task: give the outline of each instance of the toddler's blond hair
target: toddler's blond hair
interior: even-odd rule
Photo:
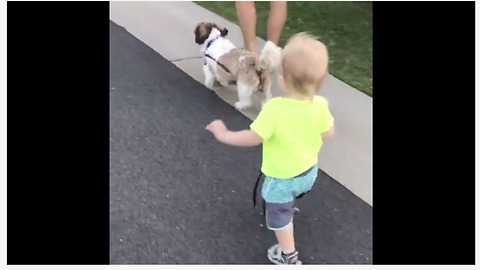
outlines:
[[[313,97],[320,89],[325,79],[328,72],[328,62],[329,60],[327,47],[315,37],[309,34],[303,32],[294,35],[289,39],[282,53],[282,75],[287,88],[291,89],[304,96]]]

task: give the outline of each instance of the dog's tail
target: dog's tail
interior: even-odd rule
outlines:
[[[261,64],[256,66],[260,68],[260,69],[264,69],[268,70],[272,72],[278,69],[281,59],[281,48],[277,46],[272,42],[271,41],[267,41],[265,45],[260,54],[259,60]]]
[[[258,88],[260,92],[268,91],[271,83],[270,78],[270,74],[277,70],[280,64],[281,58],[281,48],[276,46],[273,42],[269,41],[268,40],[261,52],[259,58],[256,58],[256,64],[255,62],[256,71],[259,77],[259,84]]]
[[[261,52],[259,57],[253,55],[240,57],[239,61],[239,65],[240,69],[248,70],[252,70],[252,66],[256,72],[259,79],[258,90],[262,92],[270,88],[270,74],[276,70],[280,64],[281,58],[281,53],[282,49],[278,47],[271,41],[267,41],[267,42]]]
[[[255,57],[253,54],[246,56],[241,56],[238,62],[242,68],[247,69],[246,67],[250,68],[254,67],[256,71],[260,73],[260,72],[267,71],[271,72],[275,71],[278,67],[280,63],[281,59],[281,54],[282,48],[278,47],[271,41],[267,41],[267,42],[261,52],[259,57]]]

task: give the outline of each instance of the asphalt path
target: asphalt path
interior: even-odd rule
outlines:
[[[253,209],[251,194],[261,163],[261,147],[249,148],[237,148],[219,144],[204,128],[213,119],[222,118],[232,130],[247,128],[251,121],[219,98],[216,94],[193,79],[122,28],[111,22],[110,33],[110,108],[110,256],[111,264],[270,264],[266,256],[266,249],[275,242],[274,234],[265,228],[261,209]],[[372,207],[320,170],[318,179],[312,191],[297,203],[301,211],[294,220],[296,245],[304,264],[372,264]]]

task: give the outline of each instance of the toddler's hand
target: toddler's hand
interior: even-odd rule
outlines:
[[[228,130],[222,120],[215,120],[206,126],[206,128],[207,130],[214,134],[214,135],[218,140],[218,136],[223,133],[224,133]]]

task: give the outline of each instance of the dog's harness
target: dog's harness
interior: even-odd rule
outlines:
[[[259,83],[258,87],[259,91],[263,92],[264,88],[263,90],[263,80],[262,76],[261,76],[263,72],[263,68],[259,69],[261,70],[256,70],[257,74],[259,78]]]
[[[224,65],[207,53],[208,49],[214,42],[220,38],[220,36],[217,36],[208,42],[205,50],[204,55],[206,58],[204,58],[204,65],[207,65],[206,59],[207,58],[209,58],[216,62],[216,64],[223,68],[226,72],[232,74],[230,70]],[[263,92],[263,80],[262,76],[261,76],[263,72],[263,68],[259,69],[261,70],[256,70],[259,80],[259,91]]]
[[[221,37],[219,36],[216,37],[208,42],[204,53],[205,57],[212,59],[214,61],[227,72],[231,74],[232,74],[228,68],[222,64],[217,60],[212,57],[212,56],[207,53],[208,49],[213,43],[215,41],[219,39]],[[206,59],[204,59],[204,65],[206,65]]]
[[[262,178],[262,174],[264,176],[263,179],[265,179],[265,175],[260,171],[260,173],[254,186],[253,193],[253,207],[256,208],[257,191],[260,180]],[[304,176],[311,172],[314,168],[316,166],[313,166],[304,172],[292,178],[296,178]],[[265,200],[262,199],[262,203],[263,213],[265,216],[265,204],[266,204]],[[308,190],[307,192],[299,194],[296,198],[297,199],[299,199],[309,192]]]

